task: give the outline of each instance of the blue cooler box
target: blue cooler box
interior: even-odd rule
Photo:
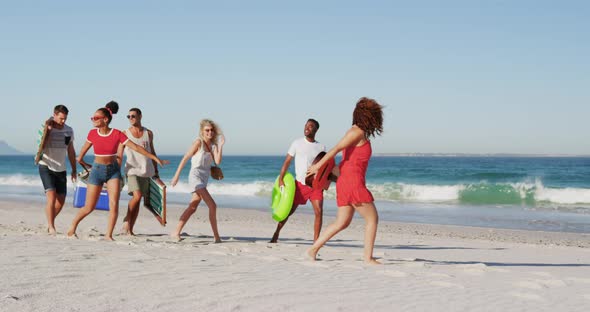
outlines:
[[[83,207],[85,203],[87,187],[84,183],[78,183],[75,187],[74,194],[74,199],[73,206],[77,208]],[[99,200],[96,205],[96,209],[100,210],[104,210],[109,211],[109,200],[108,196],[107,191],[103,189],[100,194]]]

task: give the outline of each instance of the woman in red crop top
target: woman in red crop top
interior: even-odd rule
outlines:
[[[375,100],[363,97],[357,103],[353,115],[353,124],[342,139],[317,163],[308,169],[308,175],[316,174],[321,166],[341,151],[343,151],[342,159],[339,165],[340,175],[336,183],[338,212],[335,222],[328,226],[307,252],[311,260],[315,260],[319,249],[331,238],[349,225],[356,210],[365,220],[364,255],[364,261],[369,264],[381,264],[373,256],[373,251],[378,222],[378,215],[371,192],[367,189],[365,179],[367,167],[372,151],[369,137],[382,134],[383,113],[382,108]]]
[[[148,157],[161,165],[168,163],[168,161],[163,161],[143,148],[130,141],[125,134],[120,131],[109,126],[113,116],[118,110],[118,104],[113,101],[107,103],[106,108],[101,108],[96,111],[91,119],[95,128],[89,131],[86,141],[82,148],[77,160],[85,168],[93,167],[87,180],[87,189],[85,206],[81,208],[73,221],[68,233],[68,237],[76,236],[76,230],[79,223],[94,210],[104,184],[106,183],[109,200],[109,216],[108,227],[105,236],[105,240],[113,240],[112,235],[118,215],[118,208],[121,188],[121,184],[120,160],[117,159],[117,151],[120,143]],[[95,156],[94,163],[91,165],[85,162],[83,158],[88,151],[93,145]]]

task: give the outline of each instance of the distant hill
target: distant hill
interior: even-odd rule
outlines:
[[[2,140],[0,140],[0,155],[23,155],[24,153],[12,147]]]

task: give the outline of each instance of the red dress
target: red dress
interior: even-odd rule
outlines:
[[[340,171],[340,175],[336,183],[337,191],[337,207],[348,206],[353,204],[368,203],[375,201],[373,196],[366,186],[366,182],[365,178],[369,160],[371,156],[372,152],[370,141],[368,141],[361,146],[354,146],[346,148],[343,152],[343,158],[339,165]]]

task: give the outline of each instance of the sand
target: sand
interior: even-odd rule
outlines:
[[[366,266],[362,261],[363,219],[355,219],[349,228],[339,234],[320,251],[320,261],[311,262],[302,256],[312,242],[313,215],[297,212],[284,229],[278,244],[267,243],[276,227],[268,212],[220,207],[218,211],[219,229],[224,243],[214,244],[207,218],[207,208],[202,205],[187,225],[182,242],[173,242],[168,236],[177,221],[183,206],[169,206],[168,227],[161,227],[146,209],[142,209],[136,228],[137,237],[117,235],[114,242],[102,241],[107,222],[107,212],[96,211],[83,221],[78,230],[79,239],[66,239],[64,233],[77,211],[69,202],[57,219],[58,236],[47,236],[42,202],[16,202],[3,199],[0,203],[0,311],[588,311],[590,307],[590,235],[507,230],[388,222],[381,222],[377,237],[375,254],[384,264],[380,266]],[[324,226],[334,219],[326,216]],[[123,215],[116,226],[119,232]]]

